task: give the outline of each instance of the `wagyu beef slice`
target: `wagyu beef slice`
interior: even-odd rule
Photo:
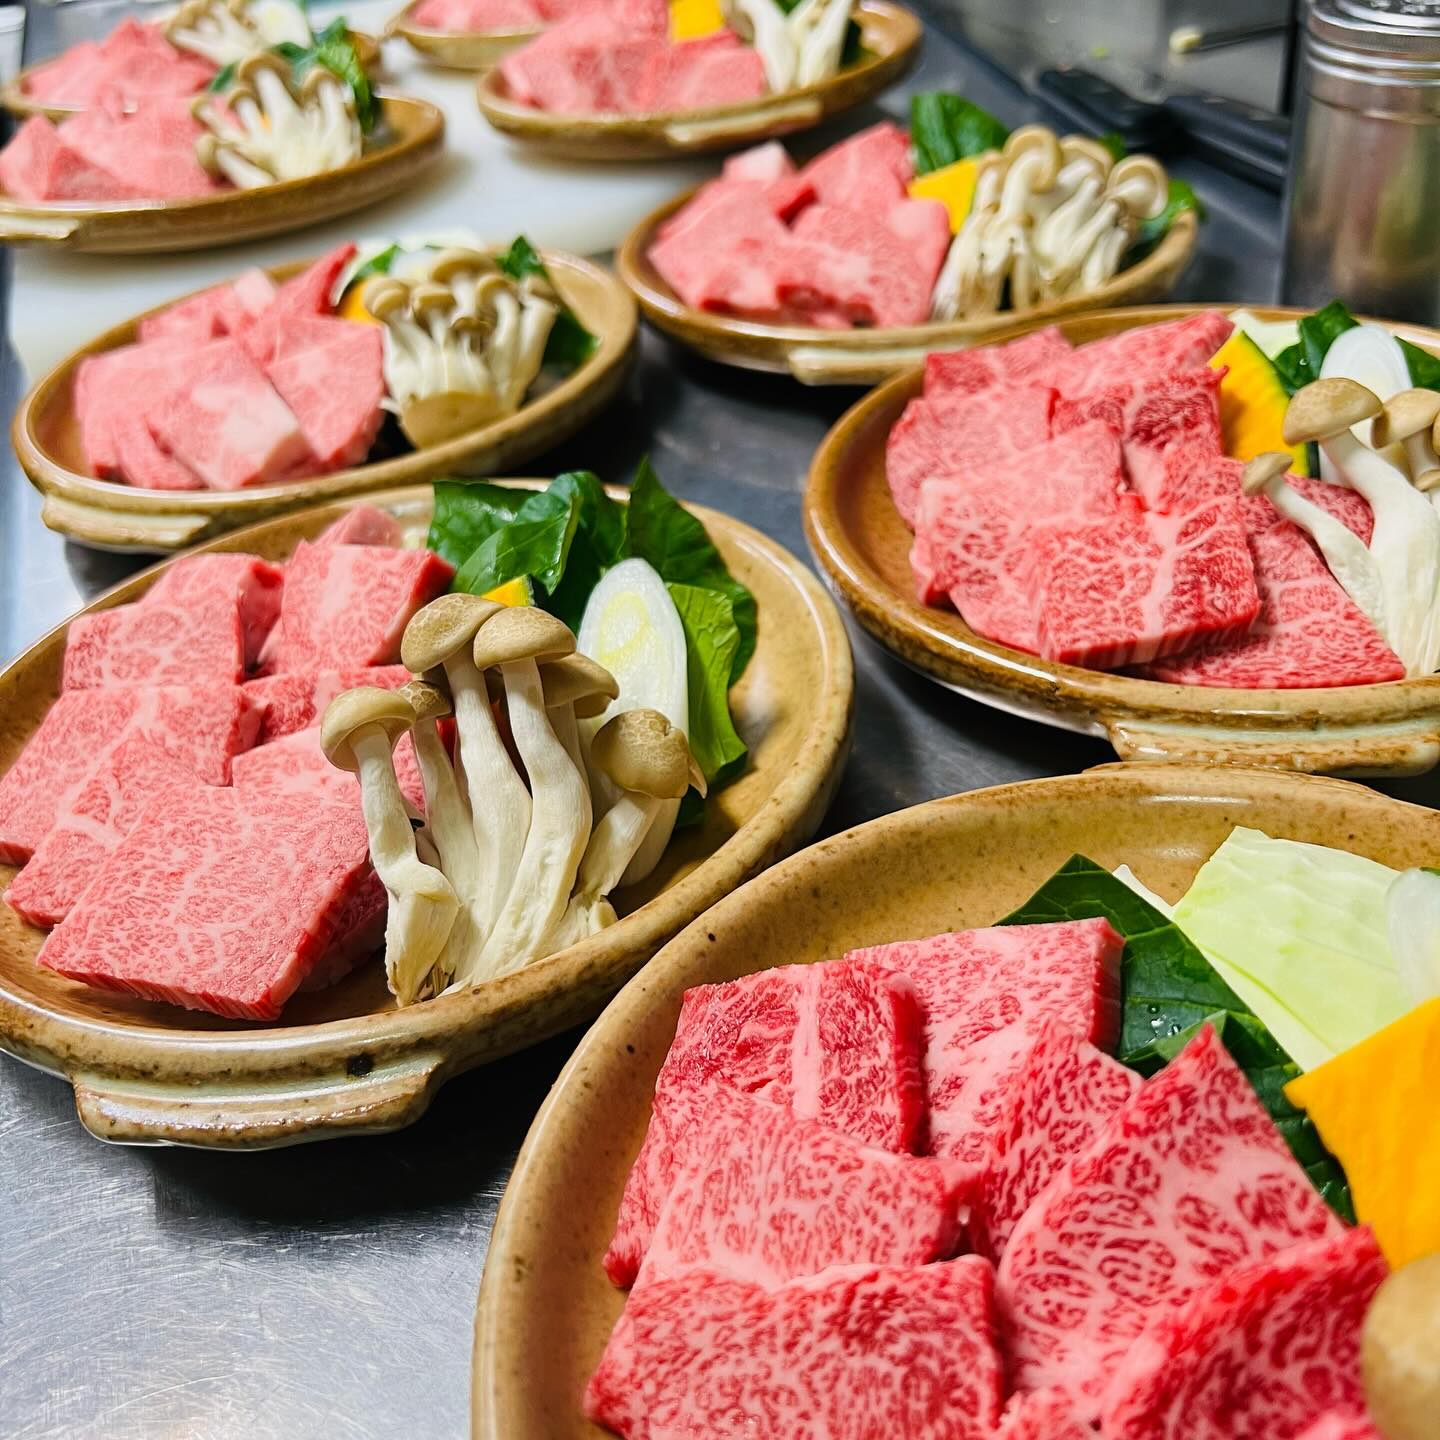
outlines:
[[[789,232],[776,216],[764,188],[746,183],[718,182],[696,197],[694,218],[687,213],[650,248],[649,257],[664,280],[692,308],[762,313],[779,309],[776,281],[777,258],[789,243]]]
[[[0,153],[0,188],[15,198],[33,203],[86,200],[101,201],[139,198],[145,193],[68,145],[51,122],[40,115],[28,118]]]
[[[186,382],[145,407],[146,421],[160,446],[200,476],[209,488],[230,491],[280,480],[313,464],[314,458],[298,419],[276,392],[270,381],[237,341],[227,337],[203,346],[190,357]]]
[[[150,737],[179,759],[204,783],[217,786],[229,785],[232,758],[252,745],[259,725],[259,710],[238,686],[203,685],[154,688],[130,687],[61,693],[13,764],[0,779],[0,862],[22,864],[55,824],[64,818],[67,800],[112,761],[111,754],[119,744],[135,734]]]
[[[973,1256],[919,1267],[840,1267],[770,1292],[738,1280],[703,1273],[645,1285],[632,1295],[585,1394],[585,1414],[630,1440],[751,1435],[769,1440],[877,1440],[990,1440],[998,1418],[1003,1387],[1002,1363],[994,1345],[991,1268]]]
[[[1297,1440],[1385,1440],[1366,1412],[1360,1409],[1333,1409],[1325,1412],[1301,1433]]]
[[[1091,1148],[1069,1163],[1016,1224],[1000,1263],[997,1288],[1013,1382],[1021,1389],[1061,1386],[1096,1419],[1103,1389],[1148,1323],[1199,1287],[1302,1242],[1338,1237],[1344,1229],[1295,1160],[1245,1076],[1209,1025],[1111,1119]]]
[[[620,32],[608,12],[602,10],[578,14],[551,27],[534,40],[506,55],[499,66],[508,88],[518,100],[555,113],[623,113],[638,108],[635,102],[648,67],[669,43],[661,36]]]
[[[685,112],[737,104],[762,97],[768,92],[763,62],[755,49],[742,45],[736,33],[726,30],[710,36],[657,47],[648,57],[639,78],[634,102],[629,108],[653,112]]]
[[[1099,1047],[1110,1048],[1118,1033],[1120,1014],[1119,964],[1124,942],[1106,921],[1099,919],[1042,925],[993,927],[886,944],[850,953],[846,960],[869,964],[907,976],[916,988],[924,1024],[924,1066],[931,1152],[975,1168],[983,1164],[1006,1113],[1006,1105],[1033,1038],[1047,1020],[1056,1019]]]
[[[388,665],[342,670],[296,671],[261,677],[247,682],[243,688],[260,715],[256,745],[263,745],[289,734],[318,724],[328,703],[342,691],[361,686],[397,689],[413,678],[403,665]]]
[[[148,600],[75,617],[68,628],[61,684],[66,691],[121,686],[219,683],[234,686],[245,677],[245,638],[236,597],[213,593],[199,600]]]
[[[959,1238],[957,1198],[940,1163],[867,1146],[842,1133],[724,1084],[656,1101],[677,1108],[667,1116],[667,1128],[676,1138],[675,1175],[637,1281],[641,1287],[660,1275],[670,1277],[696,1269],[723,1272],[769,1288],[843,1264],[921,1265],[954,1254]]]
[[[1014,341],[950,352],[934,352],[927,355],[925,361],[924,393],[932,398],[942,394],[966,394],[998,384],[1049,383],[1056,365],[1072,352],[1072,346],[1056,326],[1047,326]]]
[[[1404,678],[1404,666],[1367,618],[1340,586],[1306,536],[1290,522],[1281,522],[1249,537],[1261,607],[1255,626],[1241,638],[1201,646],[1149,665],[1145,673],[1151,678],[1172,683],[1247,688],[1313,688],[1385,682]]]
[[[201,786],[155,797],[106,861],[82,899],[42,946],[38,961],[47,968],[92,985],[237,1018],[272,1020],[337,936],[337,922],[353,890],[371,879],[365,821],[351,804],[325,802],[310,794],[291,798]]]
[[[724,984],[696,987],[686,993],[672,1046],[656,1083],[656,1099],[649,1130],[627,1182],[605,1268],[616,1285],[632,1283],[674,1176],[688,1098],[724,1083],[884,1149],[905,1153],[915,1147],[923,1111],[920,1016],[910,980],[864,962],[784,966]]]
[[[1196,1290],[1175,1312],[1160,1315],[1131,1346],[1108,1385],[1102,1407],[1102,1432],[1107,1440],[1298,1440],[1318,1411],[1334,1408],[1359,1413],[1365,1406],[1360,1360],[1361,1332],[1365,1314],[1388,1269],[1370,1230],[1362,1226],[1334,1236],[1298,1245]]]
[[[994,1440],[1095,1440],[1095,1431],[1063,1390],[1053,1388],[1014,1394],[1006,1406]]]
[[[200,606],[216,603],[236,605],[244,640],[245,665],[252,666],[278,616],[284,576],[282,568],[256,556],[238,552],[185,556],[172,563],[139,601],[142,606],[156,604]]]
[[[413,613],[446,590],[455,570],[433,552],[361,545],[320,545],[300,542],[287,565],[281,613],[265,647],[264,662],[271,671],[317,671],[392,664],[398,659],[402,633]]]
[[[830,147],[801,171],[821,204],[871,212],[887,209],[887,202],[905,200],[908,186],[914,175],[908,132],[891,121],[880,122]]]
[[[263,270],[253,267],[231,282],[200,292],[143,319],[138,327],[141,342],[165,338],[180,338],[202,343],[226,336],[237,336],[245,332],[268,307],[278,293],[277,286]]]
[[[239,334],[240,342],[260,367],[266,366],[283,347],[286,338],[294,328],[312,319],[334,316],[334,292],[342,273],[356,253],[357,247],[353,242],[344,242],[327,253],[303,271],[282,283],[268,303]]]
[[[1076,399],[1090,392],[1114,384],[1133,383],[1136,378],[1204,366],[1230,335],[1234,325],[1219,311],[1205,311],[1181,320],[1132,328],[1079,347],[1058,364],[1049,382],[1067,398]]]
[[[58,128],[61,141],[93,165],[121,178],[134,192],[152,199],[192,198],[209,194],[222,187],[197,161],[195,143],[205,129],[191,113],[188,97],[151,96],[136,98],[132,109],[107,100],[65,120]]]
[[[403,545],[404,535],[400,523],[394,516],[374,505],[362,503],[354,506],[339,519],[327,527],[317,538],[316,544],[362,544],[398,548]]]
[[[360,793],[357,776],[334,765],[323,755],[318,724],[257,746],[236,757],[232,765],[232,782],[237,789],[299,795],[309,793],[359,805]],[[426,813],[423,782],[410,734],[402,735],[393,752],[397,776],[402,793],[418,815]]]
[[[264,369],[270,382],[300,423],[307,445],[319,467],[328,471],[361,463],[371,447],[384,416],[381,403],[386,394],[381,327],[316,316],[297,319],[278,340]]]
[[[1136,502],[1106,521],[1036,526],[1033,535],[1039,653],[1049,660],[1097,669],[1144,663],[1208,641],[1222,643],[1247,634],[1260,612],[1253,561],[1236,501],[1218,498],[1186,514],[1145,513]]]

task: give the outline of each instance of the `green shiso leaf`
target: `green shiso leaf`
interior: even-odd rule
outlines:
[[[916,93],[911,102],[910,135],[916,174],[923,175],[956,162],[1004,146],[1009,130],[994,116],[957,94],[941,91]]]
[[[593,355],[599,343],[597,337],[586,329],[568,306],[562,302],[546,344],[544,364],[556,367],[568,373],[576,369]],[[541,257],[524,235],[516,238],[507,252],[498,259],[499,268],[513,279],[519,280],[531,275],[538,275],[553,287],[553,282]]]

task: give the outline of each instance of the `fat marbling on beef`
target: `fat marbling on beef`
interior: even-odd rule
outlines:
[[[212,590],[197,598],[150,599],[77,616],[68,627],[63,668],[63,688],[67,691],[134,685],[157,686],[180,684],[237,684],[245,677],[246,633],[242,623],[238,593]]]
[[[147,606],[153,604],[207,606],[217,601],[237,606],[244,643],[245,666],[253,666],[279,613],[284,574],[282,568],[253,555],[239,552],[205,554],[181,557],[168,566],[138,603]]]
[[[361,686],[396,689],[413,678],[402,664],[321,671],[289,671],[279,674],[259,677],[245,683],[244,690],[259,711],[260,717],[256,744],[261,747],[284,736],[317,725],[328,703],[342,691]]]
[[[932,399],[940,396],[969,394],[999,384],[1012,385],[1029,383],[1048,384],[1055,367],[1073,351],[1070,343],[1056,326],[1046,326],[1012,342],[954,351],[932,352],[926,355],[924,373],[924,393]]]
[[[352,506],[317,537],[316,544],[361,544],[399,548],[403,543],[403,531],[399,521],[394,516],[374,505],[363,503]]]
[[[1063,1390],[1051,1389],[1015,1393],[1006,1405],[995,1440],[1096,1440],[1096,1433]]]
[[[1072,399],[1113,384],[1129,384],[1138,376],[1192,369],[1206,365],[1233,331],[1233,323],[1220,311],[1208,310],[1180,320],[1131,328],[1075,348],[1068,357],[1060,358],[1047,382]]]
[[[232,782],[237,789],[293,795],[313,794],[331,799],[360,803],[359,779],[352,773],[334,766],[326,757],[321,746],[319,726],[313,726],[258,745],[240,755],[232,762]],[[418,815],[426,813],[423,782],[410,734],[402,735],[393,752],[397,776],[403,794]]]

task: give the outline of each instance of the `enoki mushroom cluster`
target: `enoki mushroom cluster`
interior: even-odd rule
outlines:
[[[308,46],[314,37],[301,7],[286,0],[269,0],[262,14],[254,13],[247,0],[186,0],[164,23],[165,36],[177,48],[200,56],[222,68],[284,42]]]
[[[751,42],[761,59],[770,90],[777,94],[796,87],[812,85],[839,72],[854,0],[802,0],[787,12],[771,0],[722,0],[722,11],[731,28]]]

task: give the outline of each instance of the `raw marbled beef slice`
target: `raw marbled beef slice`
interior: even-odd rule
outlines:
[[[244,679],[246,648],[237,596],[212,593],[199,601],[146,601],[77,616],[68,628],[63,666],[63,688],[68,691],[139,685],[211,684],[232,685]]]
[[[244,639],[245,664],[253,666],[279,613],[284,574],[282,568],[256,556],[240,553],[190,555],[173,562],[141,599],[140,604],[203,605],[217,599],[237,605]]]
[[[413,678],[403,664],[352,668],[344,670],[296,671],[260,677],[246,683],[244,689],[260,713],[256,746],[264,746],[284,736],[317,725],[330,701],[342,691],[361,686],[397,689]]]
[[[1095,1440],[1095,1432],[1063,1390],[1051,1389],[1018,1393],[1010,1398],[994,1440]]]
[[[1159,1316],[1129,1349],[1106,1389],[1101,1418],[1102,1435],[1110,1440],[1299,1440],[1317,1413],[1332,1409],[1362,1413],[1365,1402],[1359,1366],[1362,1320],[1388,1269],[1368,1227],[1357,1227],[1335,1236],[1296,1246],[1193,1292],[1174,1312]]]
[[[1197,1289],[1239,1268],[1304,1242],[1337,1237],[1344,1229],[1298,1165],[1251,1086],[1208,1025],[1106,1125],[1095,1145],[1068,1165],[1017,1223],[998,1269],[997,1291],[1013,1381],[1020,1390],[1061,1386],[1095,1419],[1104,1387],[1150,1320]]]
[[[1331,1410],[1321,1416],[1302,1433],[1298,1440],[1385,1440],[1366,1413],[1354,1410]]]
[[[1204,366],[1230,335],[1234,325],[1219,311],[1207,311],[1181,320],[1130,329],[1076,348],[1071,355],[1058,363],[1050,382],[1065,397],[1074,399],[1111,384],[1133,382],[1135,378]]]
[[[841,1267],[769,1292],[754,1285],[704,1272],[648,1284],[634,1291],[585,1394],[586,1415],[630,1440],[679,1440],[683,1437],[755,1436],[757,1440],[889,1440],[990,1440],[998,1418],[1004,1377],[994,1338],[991,1268],[975,1256],[918,1267]]]
[[[684,1097],[724,1083],[842,1131],[865,1143],[900,1153],[914,1149],[923,1115],[920,1015],[912,982],[884,967],[861,961],[778,967],[728,983],[691,988],[685,995],[672,1046],[659,1075],[650,1127],[627,1182],[614,1235],[604,1263],[611,1280],[621,1286],[632,1283],[673,1179],[681,1131],[669,1128],[684,1117]]]
[[[890,121],[882,121],[830,147],[801,171],[821,203],[867,212],[905,198],[913,173],[907,131]]]
[[[316,544],[359,544],[400,548],[404,539],[402,527],[394,516],[376,506],[362,503],[356,505],[325,529],[316,540]]]
[[[998,384],[1034,383],[1048,385],[1055,366],[1072,353],[1072,346],[1056,326],[1046,326],[1015,341],[950,352],[931,352],[925,359],[924,393],[932,398],[942,394],[968,394]]]
[[[313,794],[359,804],[360,794],[357,776],[330,763],[321,747],[319,726],[312,726],[260,745],[236,757],[232,765],[232,783],[240,790],[266,790],[290,795]],[[418,815],[426,813],[423,783],[411,735],[402,735],[393,752],[397,776],[402,792]]]

